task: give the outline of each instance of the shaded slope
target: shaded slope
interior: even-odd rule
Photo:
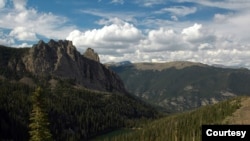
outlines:
[[[117,140],[122,141],[136,141],[140,140],[145,141],[167,141],[165,140],[174,141],[201,141],[201,126],[204,124],[221,124],[226,117],[232,115],[237,109],[241,107],[241,101],[244,100],[240,97],[220,102],[216,104],[212,105],[205,106],[195,110],[179,114],[171,115],[154,121],[147,124],[144,124],[135,129],[116,136],[108,137],[100,139],[100,138],[95,140],[102,141],[113,141]]]
[[[171,62],[169,63],[162,63],[162,67],[160,64],[148,63],[142,64],[114,65],[109,66],[110,68],[119,74],[125,85],[128,90],[132,93],[151,103],[156,104],[163,107],[172,112],[189,110],[203,105],[212,104],[217,102],[234,96],[241,95],[250,95],[250,71],[246,69],[237,69],[221,68],[213,67],[206,65],[198,63],[182,62]]]
[[[133,127],[137,120],[157,117],[158,113],[151,107],[143,102],[136,99],[128,95],[113,93],[95,92],[83,89],[76,89],[71,86],[71,84],[65,81],[59,81],[55,88],[51,89],[49,87],[43,88],[43,92],[40,99],[44,106],[43,108],[48,115],[49,123],[50,123],[49,127],[54,140],[86,140],[100,134],[124,127]],[[11,82],[7,80],[0,80],[0,134],[0,140],[12,140],[25,141],[29,139],[28,131],[29,117],[32,109],[31,96],[35,89],[21,83],[15,82]]]

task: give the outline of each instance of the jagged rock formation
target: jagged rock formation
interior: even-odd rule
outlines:
[[[123,83],[116,73],[108,69],[103,65],[99,61],[98,55],[90,49],[87,50],[89,56],[94,55],[95,59],[87,58],[80,54],[75,47],[71,41],[65,40],[61,40],[57,41],[51,40],[47,43],[41,40],[31,48],[27,49],[26,53],[19,54],[13,58],[13,56],[3,60],[7,62],[0,62],[0,67],[4,68],[6,64],[8,64],[8,68],[13,71],[20,72],[28,72],[33,74],[37,76],[51,76],[55,78],[65,79],[69,79],[79,85],[81,85],[87,88],[104,91],[115,92],[113,91],[125,93],[126,92]]]
[[[95,49],[89,48],[88,48],[83,55],[84,55],[84,57],[88,58],[95,61],[100,62],[100,60],[98,54],[93,50]]]

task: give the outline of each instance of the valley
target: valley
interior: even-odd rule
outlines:
[[[157,119],[151,122],[145,123],[140,125],[136,128],[132,129],[129,131],[124,130],[122,133],[111,134],[97,138],[91,141],[113,141],[117,140],[126,141],[135,141],[139,140],[148,141],[162,141],[166,140],[177,141],[201,141],[201,126],[205,124],[211,125],[216,124],[224,124],[224,120],[230,117],[236,113],[249,114],[249,110],[247,113],[243,112],[237,112],[246,106],[241,104],[246,102],[246,98],[249,102],[249,97],[234,97],[236,98],[231,98],[212,105],[203,106],[195,110],[188,111],[183,113],[174,114]],[[238,121],[244,121],[243,117],[242,119],[238,119]],[[227,122],[226,124],[234,124],[231,122]]]

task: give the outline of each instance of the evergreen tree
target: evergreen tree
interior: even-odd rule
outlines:
[[[29,126],[30,130],[29,132],[30,136],[30,141],[49,141],[53,140],[52,138],[52,134],[51,134],[49,129],[48,127],[49,123],[47,118],[47,114],[43,111],[42,104],[42,100],[41,96],[42,90],[39,86],[35,91],[32,96],[32,101],[33,105],[31,114],[30,115],[30,122]]]

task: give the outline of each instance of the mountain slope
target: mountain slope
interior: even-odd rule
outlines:
[[[96,92],[83,89],[76,89],[69,83],[65,81],[60,81],[55,88],[46,87],[42,88],[43,90],[40,101],[45,112],[48,115],[49,127],[54,140],[86,140],[100,134],[124,127],[128,127],[133,126],[136,122],[138,120],[150,118],[156,118],[159,114],[151,106],[128,95],[112,93]],[[28,131],[30,130],[28,126],[30,122],[30,115],[32,112],[32,95],[35,90],[31,87],[22,83],[5,80],[0,80],[0,135],[0,140],[12,140],[25,141],[29,139]]]
[[[140,140],[147,141],[163,141],[167,140],[172,141],[201,141],[201,126],[204,124],[222,124],[225,119],[233,114],[238,109],[242,107],[241,102],[247,97],[236,97],[211,105],[209,105],[198,108],[198,109],[182,113],[167,116],[139,126],[126,132],[121,132],[120,134],[111,136],[105,136],[98,138],[92,141],[117,141],[115,140],[124,141],[136,141]]]
[[[226,118],[223,122],[227,124],[248,124],[249,126],[250,122],[250,97],[245,97],[241,102],[241,107],[235,111],[232,115]]]
[[[29,140],[29,125],[32,121],[32,96],[37,86],[41,87],[42,91],[39,98],[39,104],[44,112],[44,115],[48,116],[49,129],[54,140],[87,140],[95,136],[121,128],[134,126],[138,120],[156,118],[160,114],[151,106],[128,93],[118,75],[114,72],[98,62],[98,55],[92,50],[88,50],[87,57],[79,53],[70,41],[58,41],[50,40],[47,44],[42,41],[30,48],[13,48],[0,46],[0,126],[0,140],[13,140],[24,141]]]
[[[176,112],[179,111],[183,111],[199,107],[200,106],[215,103],[222,100],[235,96],[240,95],[250,95],[250,71],[246,69],[236,69],[222,68],[212,67],[204,64],[188,62],[171,62],[169,63],[139,63],[123,65],[110,65],[109,68],[110,68],[119,74],[125,85],[128,90],[132,93],[142,98],[147,101],[157,105],[162,106],[168,111]]]

